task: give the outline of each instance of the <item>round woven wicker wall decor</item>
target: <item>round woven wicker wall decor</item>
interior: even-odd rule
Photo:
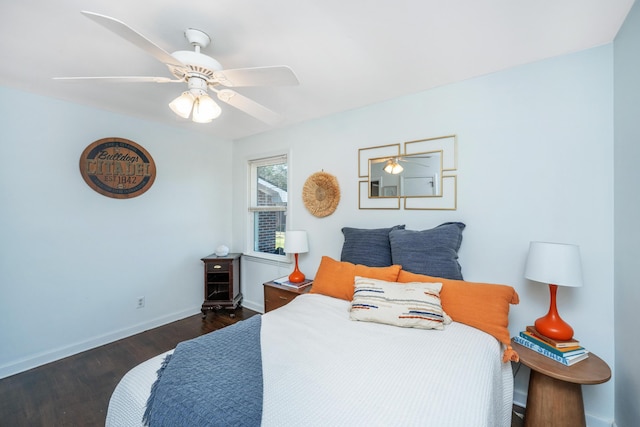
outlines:
[[[325,217],[333,213],[340,201],[340,190],[338,182],[335,176],[325,172],[318,172],[311,175],[306,181],[303,187],[303,201],[306,207],[311,214],[317,217]]]

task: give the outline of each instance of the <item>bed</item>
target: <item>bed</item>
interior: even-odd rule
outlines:
[[[517,302],[517,293],[509,286],[467,282],[405,271],[399,265],[369,266],[323,257],[311,293],[302,295],[283,307],[259,316],[260,326],[255,347],[260,347],[261,380],[259,417],[247,423],[211,423],[215,425],[309,426],[395,426],[511,426],[513,378],[510,360],[517,360],[517,355],[509,346],[509,334],[505,324],[509,305]],[[111,397],[106,420],[107,427],[142,426],[148,399],[167,358],[173,352],[167,352],[138,365],[123,377]],[[414,309],[416,295],[427,295],[423,306],[407,315],[398,316],[395,310],[407,300]],[[384,306],[391,311],[369,310],[371,306]]]

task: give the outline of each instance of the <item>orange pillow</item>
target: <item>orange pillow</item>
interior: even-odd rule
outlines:
[[[350,301],[353,299],[355,277],[357,276],[395,282],[401,269],[401,265],[394,265],[386,267],[371,267],[342,261],[337,261],[327,256],[323,256],[319,267],[314,279],[310,293],[314,293],[321,294]]]
[[[508,347],[502,359],[518,361],[518,356],[512,348],[508,324],[509,304],[519,304],[519,296],[513,287],[504,285],[479,283],[433,277],[413,273],[401,270],[397,281],[402,283],[411,282],[438,282],[443,284],[440,293],[442,308],[453,320],[479,329],[493,336]]]

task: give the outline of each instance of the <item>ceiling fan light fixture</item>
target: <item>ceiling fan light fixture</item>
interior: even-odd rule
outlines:
[[[186,91],[169,103],[169,106],[174,113],[183,118],[187,119],[190,115],[194,105],[194,96],[188,91]]]
[[[396,159],[389,159],[383,169],[386,173],[393,174],[398,174],[402,172],[404,168],[400,165]]]
[[[232,91],[221,92],[215,87],[220,86],[230,87],[298,85],[299,82],[294,72],[287,66],[273,66],[231,69],[226,69],[216,60],[200,51],[211,44],[211,38],[205,32],[192,28],[185,29],[185,37],[194,49],[191,51],[181,50],[169,53],[137,31],[118,19],[88,11],[82,11],[83,15],[141,49],[168,67],[170,72],[176,78],[133,76],[107,77],[64,77],[55,79],[68,80],[91,80],[133,82],[153,82],[157,83],[178,82],[187,82],[188,90],[169,103],[171,110],[180,117],[186,119],[191,118],[194,122],[207,123],[221,115],[221,108],[207,93],[209,89],[215,91],[221,101],[271,126],[276,126],[282,122],[281,116],[249,98]]]
[[[211,122],[215,118],[219,117],[222,111],[219,105],[208,95],[204,94],[197,97],[193,105],[193,113],[192,120],[197,123],[207,123]]]

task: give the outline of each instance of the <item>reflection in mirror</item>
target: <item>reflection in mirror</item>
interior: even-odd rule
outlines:
[[[429,152],[389,157],[385,157],[369,159],[369,197],[427,197],[442,196],[441,180],[442,174],[442,151]]]

